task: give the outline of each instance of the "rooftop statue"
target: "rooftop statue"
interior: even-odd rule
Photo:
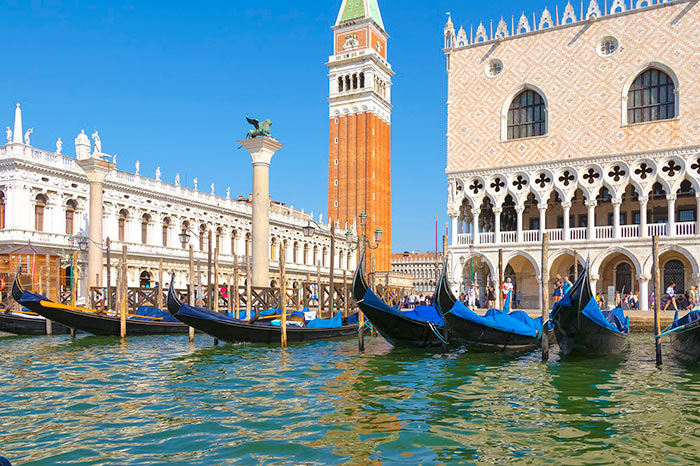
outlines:
[[[92,137],[94,141],[94,154],[101,154],[102,152],[102,147],[101,140],[99,136],[98,131],[95,131],[92,135]]]
[[[250,130],[249,130],[247,134],[246,139],[250,139],[258,137],[271,137],[271,128],[272,124],[271,120],[267,119],[261,123],[257,119],[253,119],[246,117],[247,122],[255,128]]]

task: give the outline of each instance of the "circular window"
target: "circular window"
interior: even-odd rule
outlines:
[[[487,64],[484,71],[487,77],[495,78],[501,74],[503,70],[503,64],[501,60],[495,59],[491,59]]]
[[[596,47],[596,51],[599,56],[604,57],[608,57],[612,55],[617,51],[619,47],[619,43],[617,39],[611,36],[608,36],[601,39],[598,43]]]

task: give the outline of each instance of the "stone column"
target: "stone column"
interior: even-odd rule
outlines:
[[[700,235],[700,193],[696,193],[696,201],[697,205],[696,214],[696,227],[695,234],[696,236]]]
[[[252,230],[252,287],[268,287],[270,283],[269,279],[270,243],[270,227],[269,223],[270,207],[269,182],[269,170],[271,158],[283,146],[273,138],[269,137],[258,137],[238,142],[249,151],[252,160],[253,170]]]
[[[612,202],[614,210],[613,215],[613,238],[617,239],[621,237],[620,218],[620,210],[622,199],[614,198]]]
[[[668,216],[667,229],[666,236],[676,236],[675,208],[676,194],[667,194],[668,210]]]
[[[523,215],[525,208],[523,205],[516,205],[515,208],[517,216],[517,242],[522,244],[523,240]]]
[[[451,223],[451,244],[452,246],[456,246],[458,242],[458,230],[459,226],[458,219],[458,214],[454,213],[450,215]]]
[[[482,209],[471,209],[472,221],[472,231],[473,235],[472,242],[475,246],[476,245],[480,244],[479,225],[479,217]]]
[[[501,244],[501,215],[503,209],[499,207],[494,207],[493,211],[495,222],[495,244]]]
[[[638,276],[639,280],[639,311],[649,311],[649,283],[651,276],[647,274],[642,274]]]
[[[596,239],[595,232],[595,208],[597,205],[597,200],[588,200],[584,202],[588,210],[588,216],[587,237],[588,241]]]
[[[546,216],[547,206],[546,202],[543,204],[538,204],[539,214],[539,224],[540,239],[541,241],[544,236],[544,234],[546,230]]]
[[[572,206],[572,202],[562,202],[563,214],[563,237],[564,241],[570,241],[570,210]]]
[[[591,290],[594,296],[597,294],[597,282],[599,281],[600,277],[599,275],[595,275],[591,274],[590,279]]]
[[[86,174],[89,180],[90,190],[88,215],[89,232],[87,284],[88,287],[102,287],[103,258],[103,187],[105,179],[110,170],[114,168],[114,164],[106,161],[98,157],[92,157],[76,161]]]
[[[640,213],[639,236],[643,238],[648,237],[647,215],[647,211],[649,198],[648,196],[639,196],[640,209]]]

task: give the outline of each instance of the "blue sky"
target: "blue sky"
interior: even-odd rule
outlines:
[[[136,159],[141,161],[141,173],[152,177],[160,165],[164,180],[172,182],[177,171],[188,186],[196,176],[201,190],[214,183],[219,196],[231,185],[232,196],[251,192],[251,167],[248,155],[235,144],[246,132],[245,114],[273,119],[273,134],[286,145],[274,158],[271,171],[271,197],[318,214],[327,211],[328,89],[326,61],[332,50],[331,26],[336,18],[341,0],[247,2],[239,0],[184,1],[0,0],[0,33],[4,37],[3,70],[0,77],[0,127],[12,125],[15,101],[22,103],[26,128],[33,127],[32,145],[52,151],[59,136],[64,142],[64,153],[74,155],[73,139],[81,129],[100,132],[104,152],[118,155],[118,168],[132,172]],[[446,79],[441,37],[446,11],[451,11],[456,25],[470,25],[525,14],[540,13],[546,4],[554,11],[554,3],[541,1],[379,0],[385,25],[390,35],[389,58],[396,72],[393,91],[392,164],[393,246],[394,252],[434,248],[435,215],[439,215],[441,234],[446,227],[445,185]]]

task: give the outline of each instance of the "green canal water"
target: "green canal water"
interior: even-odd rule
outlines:
[[[441,354],[393,349],[380,339],[369,339],[366,354],[358,355],[355,339],[294,346],[285,351],[275,347],[239,345],[212,346],[212,338],[198,336],[193,346],[183,336],[131,338],[124,345],[116,338],[81,336],[73,342],[69,337],[0,338],[0,453],[17,465],[181,465],[278,464],[599,464],[700,463],[700,371],[668,363],[660,372],[654,367],[651,337],[635,335],[626,354],[611,360],[560,360],[556,354],[549,364],[541,364],[536,353],[516,356],[466,354]]]

